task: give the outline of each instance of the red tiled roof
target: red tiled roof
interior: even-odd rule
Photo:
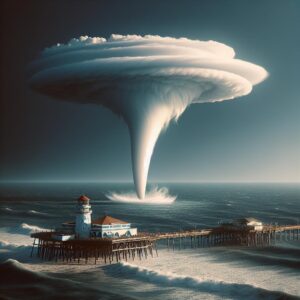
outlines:
[[[78,199],[78,201],[89,201],[90,199],[85,195],[81,195]]]
[[[110,216],[105,216],[101,218],[93,221],[92,223],[94,224],[103,225],[121,224],[127,224],[129,223],[112,217]]]

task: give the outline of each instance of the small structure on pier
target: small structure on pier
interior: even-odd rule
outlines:
[[[249,218],[244,218],[236,220],[234,224],[238,225],[236,226],[244,227],[252,229],[256,231],[262,231],[263,229],[263,225],[262,221],[256,219],[251,217],[247,217]]]
[[[75,235],[71,233],[63,232],[56,232],[52,233],[52,239],[58,241],[66,241],[71,240],[75,238]]]
[[[238,230],[249,230],[262,231],[263,229],[263,225],[262,221],[256,219],[251,217],[246,217],[248,218],[242,218],[229,222],[221,223],[222,227],[229,229]]]
[[[131,224],[127,222],[111,217],[106,215],[100,219],[96,220],[92,222],[91,237],[98,237],[107,238],[116,237],[114,238],[123,237],[128,237],[137,235],[137,228],[131,228]]]

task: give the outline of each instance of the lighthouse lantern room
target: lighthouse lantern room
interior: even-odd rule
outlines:
[[[91,224],[91,216],[92,212],[91,207],[89,203],[90,199],[87,196],[83,195],[78,198],[77,210],[76,212],[75,233],[76,238],[81,239],[86,239],[90,238]]]

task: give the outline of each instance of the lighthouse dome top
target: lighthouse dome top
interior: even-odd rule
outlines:
[[[82,195],[78,198],[78,202],[87,203],[89,203],[90,199],[85,195]]]

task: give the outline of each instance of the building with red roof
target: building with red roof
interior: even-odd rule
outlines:
[[[116,238],[124,236],[128,237],[131,236],[137,235],[137,228],[132,228],[130,223],[110,216],[106,215],[101,218],[93,220],[91,219],[92,212],[90,203],[90,199],[85,195],[81,195],[77,200],[77,206],[76,217],[75,221],[70,221],[62,223],[62,231],[70,236],[74,236],[79,239],[98,238]]]
[[[110,237],[117,237],[128,236],[126,237],[137,235],[137,228],[133,228],[131,227],[131,223],[114,218],[110,216],[106,215],[99,219],[93,221],[92,224],[91,233],[91,237],[103,237],[101,238]]]

